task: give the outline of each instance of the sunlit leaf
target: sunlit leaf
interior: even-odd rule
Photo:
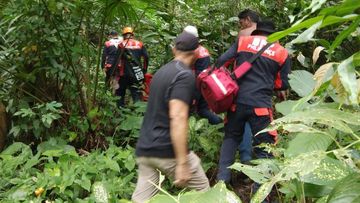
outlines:
[[[170,203],[174,202],[175,203],[174,199],[178,200],[180,202],[184,202],[184,203],[188,202],[195,203],[220,203],[218,202],[225,203],[241,203],[241,201],[237,195],[236,195],[232,192],[228,190],[223,182],[219,182],[213,187],[209,190],[205,192],[188,192],[183,194],[179,194],[179,197],[170,197],[166,195],[161,194],[157,195],[150,200],[149,203],[162,203],[166,202]]]
[[[300,52],[297,57],[297,59],[300,63],[301,65],[305,67],[309,67],[309,65],[305,56]]]
[[[358,28],[360,21],[360,16],[358,16],[347,29],[345,29],[342,31],[340,33],[336,38],[331,45],[331,48],[330,46],[329,50],[330,55],[342,42],[345,39],[353,32]]]
[[[321,46],[319,46],[314,50],[312,60],[313,65],[315,65],[320,55],[321,51],[323,51],[325,48]]]
[[[318,150],[325,151],[330,145],[333,141],[333,139],[328,135],[320,133],[316,133],[316,131],[312,133],[308,133],[304,132],[298,134],[294,139],[289,142],[289,145],[285,152],[285,156],[288,157],[294,157],[302,153],[306,153]],[[298,130],[299,133],[302,130]]]
[[[99,203],[108,203],[109,201],[109,193],[103,182],[95,182],[92,187],[92,193],[94,196],[96,202]]]
[[[359,199],[360,201],[360,193],[357,191],[360,191],[360,174],[358,173],[354,173],[349,175],[336,184],[338,185],[333,189],[328,198],[327,203],[337,203],[341,202],[346,203],[354,203],[358,202]]]
[[[296,44],[297,43],[303,43],[308,41],[312,39],[316,31],[320,26],[322,23],[322,21],[320,21],[314,24],[309,28],[303,32],[299,35],[297,35],[299,36],[290,43],[292,43]]]
[[[316,84],[315,89],[317,89],[325,82],[326,82],[331,79],[332,75],[333,76],[334,71],[333,67],[338,63],[328,63],[323,65],[318,68],[314,75],[314,79],[316,80]]]
[[[340,63],[338,67],[338,71],[340,78],[341,81],[346,91],[348,92],[349,96],[349,100],[351,104],[358,105],[359,103],[358,98],[359,90],[357,87],[355,68],[353,61],[354,56],[352,56]]]
[[[300,96],[303,97],[311,93],[315,86],[315,82],[313,78],[313,75],[307,71],[303,70],[295,70],[297,71],[292,71],[292,72],[289,76],[289,82],[292,89],[293,90]]]
[[[261,186],[252,199],[252,202],[261,202],[267,197],[270,192],[272,188],[277,182],[305,176],[313,172],[317,168],[320,163],[326,156],[325,152],[319,151],[314,151],[310,153],[301,154],[295,158],[287,159],[285,162],[284,168],[267,182],[261,185]]]

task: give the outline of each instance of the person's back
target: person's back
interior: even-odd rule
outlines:
[[[195,79],[190,70],[180,61],[172,61],[165,65],[158,70],[153,77],[150,87],[150,93],[147,108],[140,133],[140,137],[136,149],[136,156],[142,156],[173,157],[174,155],[172,145],[169,134],[170,134],[169,115],[168,110],[169,94],[173,85],[175,85],[175,78],[177,81],[185,81],[181,83],[185,88],[188,87],[195,89]],[[187,96],[187,99],[190,104],[192,99]],[[188,95],[181,92],[177,93],[184,96]]]
[[[191,105],[195,88],[195,80],[190,67],[194,63],[195,55],[195,50],[198,46],[198,39],[189,33],[183,32],[175,39],[175,47],[173,48],[174,60],[160,68],[154,76],[150,88],[150,93],[147,108],[136,147],[136,151],[138,170],[138,178],[136,187],[132,197],[132,201],[138,203],[146,202],[159,191],[153,184],[157,185],[159,181],[159,171],[166,176],[172,178],[176,186],[184,187],[184,186],[201,191],[206,191],[209,187],[209,182],[204,171],[201,166],[201,162],[197,155],[188,149],[188,130],[189,106]]]
[[[106,53],[107,53],[106,64],[114,64],[116,62],[116,58],[118,49],[118,45],[122,42],[122,38],[117,37],[113,37],[115,38],[112,38],[108,41],[105,42],[105,46],[107,50]]]
[[[138,65],[140,65],[144,70],[145,73],[147,68],[148,62],[148,56],[145,48],[142,42],[131,38],[127,38],[122,41],[120,45],[121,48],[125,48],[128,52],[124,53],[130,55],[126,57],[129,57],[134,59]],[[126,62],[125,60],[125,66],[129,66],[130,65],[127,60]]]
[[[236,151],[241,141],[244,132],[245,124],[249,122],[253,136],[253,151],[256,158],[270,158],[273,156],[258,145],[265,143],[274,144],[277,138],[277,134],[271,131],[267,132],[257,133],[266,128],[272,120],[272,95],[274,88],[280,90],[288,88],[288,76],[291,66],[291,61],[285,48],[278,43],[274,43],[259,57],[252,64],[251,69],[244,74],[241,78],[237,80],[239,87],[236,104],[235,108],[228,111],[227,115],[228,121],[225,125],[225,134],[221,149],[217,179],[229,183],[232,176],[228,167],[234,163]],[[216,66],[220,67],[228,61],[235,59],[235,68],[237,68],[244,62],[248,60],[258,52],[261,48],[267,44],[267,36],[275,32],[275,25],[270,21],[262,21],[257,24],[257,29],[253,31],[252,36],[240,36],[236,42],[217,60]]]
[[[120,66],[119,67],[119,76],[120,74],[119,83],[119,89],[117,89],[116,93],[120,98],[118,102],[118,106],[125,107],[125,101],[126,89],[129,89],[134,103],[141,99],[141,86],[143,82],[144,78],[144,74],[146,73],[148,64],[148,55],[146,49],[140,41],[133,39],[134,33],[132,27],[125,27],[122,32],[123,36],[123,40],[118,46],[122,53]]]
[[[272,107],[271,100],[274,88],[275,80],[281,78],[277,78],[277,75],[281,68],[285,63],[289,53],[279,43],[275,43],[267,49],[253,64],[253,68],[248,71],[238,82],[240,87],[238,95],[237,103],[270,108]],[[245,36],[239,38],[238,47],[237,51],[238,55],[236,59],[236,64],[240,65],[241,64],[250,58],[267,43],[265,36],[254,35],[256,36]],[[287,75],[288,71],[282,75]],[[281,84],[287,87],[287,84]],[[287,79],[282,81],[287,82]],[[290,62],[288,58],[288,63]]]

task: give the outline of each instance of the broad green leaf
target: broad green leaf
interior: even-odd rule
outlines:
[[[326,63],[318,68],[314,75],[314,79],[316,82],[315,91],[316,91],[320,88],[322,84],[328,81],[333,77],[334,71],[334,66],[338,64],[336,63]]]
[[[89,178],[85,176],[87,175],[83,174],[81,179],[78,179],[74,181],[76,183],[81,187],[85,189],[86,191],[90,192],[91,186],[91,182]]]
[[[360,192],[359,194],[360,188],[360,174],[358,173],[352,173],[337,183],[336,187],[332,190],[328,198],[327,203],[357,203],[360,198]]]
[[[360,52],[358,52],[354,54],[353,57],[353,63],[355,67],[359,67],[360,65]]]
[[[325,197],[320,198],[315,202],[317,203],[326,203],[328,198],[328,196],[323,196]]]
[[[279,103],[276,103],[275,106],[276,111],[281,113],[282,115],[286,115],[290,114],[293,110],[293,107],[296,105],[297,101],[289,100],[285,101]]]
[[[16,142],[14,143],[8,147],[2,152],[1,153],[0,155],[13,155],[18,152],[21,151],[26,150],[24,149],[28,149],[30,150],[29,146],[24,144],[25,143],[18,142]]]
[[[320,55],[321,51],[322,51],[326,48],[325,47],[319,46],[316,48],[315,49],[313,53],[312,60],[313,65],[315,65]]]
[[[337,159],[347,166],[355,171],[359,171],[360,173],[360,169],[357,167],[355,162],[360,159],[359,158],[356,154],[353,153],[354,151],[348,149],[344,149],[340,148],[341,149],[333,150],[333,154],[335,155]]]
[[[99,203],[109,203],[109,196],[110,196],[108,191],[103,182],[95,182],[92,187],[92,193],[94,197],[96,202]]]
[[[329,134],[327,135],[318,133],[314,134],[304,133],[299,133],[294,139],[289,142],[289,147],[286,149],[285,154],[286,157],[294,157],[302,153],[306,153],[319,150],[322,151],[326,151],[326,150],[330,145],[333,141]]]
[[[268,181],[272,176],[271,171],[272,170],[265,165],[262,165],[252,166],[244,164],[239,163],[235,163],[228,168],[243,172],[246,175],[254,181],[258,183],[264,183]]]
[[[152,198],[149,202],[150,203],[173,203],[171,202],[188,203],[190,202],[193,203],[241,203],[241,201],[238,196],[233,193],[233,192],[228,190],[223,182],[218,182],[214,187],[209,190],[205,192],[199,192],[193,191],[182,194],[181,195],[180,193],[178,197],[171,197],[167,195],[159,194]],[[179,200],[177,201],[174,200]]]
[[[93,119],[95,117],[99,114],[98,109],[99,111],[98,107],[91,109],[88,113],[88,115],[87,115],[89,119]]]
[[[28,191],[23,188],[20,188],[16,190],[10,195],[9,199],[15,201],[26,200],[27,195]]]
[[[63,155],[69,155],[74,157],[78,157],[78,155],[74,147],[69,145],[62,145],[64,146],[58,145],[60,146],[54,147],[51,149],[46,150],[42,152],[42,155],[52,157],[61,157]]]
[[[351,170],[341,162],[339,160],[333,159],[329,157],[326,157],[318,166],[313,172],[301,178],[302,181],[318,185],[335,186],[337,183],[339,181],[348,175],[353,171]]]
[[[253,203],[260,203],[264,201],[265,199],[270,193],[275,183],[271,181],[263,184],[261,186],[258,190],[253,197],[250,202]]]
[[[348,94],[343,85],[341,81],[338,73],[335,73],[332,78],[331,81],[331,85],[334,89],[336,93],[337,94],[332,95],[330,91],[329,93],[330,95],[337,103],[344,104],[348,104]]]
[[[297,57],[298,62],[300,62],[300,64],[304,67],[308,68],[309,66],[308,59],[300,52]]]
[[[142,119],[142,117],[130,115],[131,116],[127,116],[127,117],[120,125],[120,129],[125,130],[127,130],[140,129],[143,117]]]
[[[277,41],[286,36],[290,34],[305,28],[308,28],[312,26],[322,20],[322,23],[320,27],[321,28],[338,23],[349,21],[356,19],[358,15],[354,15],[341,17],[335,16],[329,16],[325,17],[320,15],[313,18],[311,18],[293,26],[287,29],[273,34],[268,37],[268,42],[273,42]]]
[[[120,172],[120,168],[117,162],[107,157],[105,158],[104,159],[105,163],[105,167],[117,172]]]
[[[335,49],[341,44],[344,39],[345,39],[353,32],[358,28],[360,21],[360,16],[358,16],[347,29],[341,31],[339,35],[338,34],[335,40],[334,40],[329,49],[329,53],[332,54]]]
[[[329,194],[333,188],[334,187],[323,185],[319,185],[307,183],[304,183],[304,192],[307,198],[308,197],[312,197],[319,198],[325,196]]]
[[[344,22],[349,21],[355,20],[358,16],[359,15],[354,14],[350,15],[341,17],[335,16],[328,16],[324,19],[322,24],[320,28],[321,28],[331,25]]]
[[[317,29],[321,26],[322,22],[323,21],[320,21],[314,24],[309,28],[303,32],[299,35],[298,36],[298,37],[291,41],[293,42],[290,42],[294,44],[299,43],[303,43],[308,41],[312,39]]]
[[[208,137],[202,136],[198,136],[197,138],[201,146],[204,150],[205,151],[211,151],[212,147],[212,140],[208,139]]]
[[[197,120],[197,122],[195,124],[195,129],[193,130],[198,131],[205,127],[208,122],[207,119],[199,119],[201,120]]]
[[[258,191],[254,196],[251,202],[262,202],[268,195],[275,184],[280,181],[285,181],[300,177],[300,178],[309,174],[313,172],[317,168],[320,163],[326,156],[325,152],[319,151],[312,151],[314,152],[305,153],[293,158],[286,159],[284,164],[284,168],[267,182],[261,185]]]
[[[234,37],[238,36],[238,31],[231,30],[230,33],[231,36],[236,36]]]
[[[286,36],[301,29],[310,27],[314,24],[322,20],[323,18],[323,16],[316,16],[318,17],[311,18],[301,23],[291,27],[283,31],[277,32],[273,34],[268,37],[268,42],[273,42],[277,41]]]
[[[280,125],[283,123],[295,123],[300,122],[305,124],[307,123],[311,124],[315,122],[323,124],[337,129],[346,132],[352,132],[352,131],[347,124],[352,125],[359,125],[360,121],[360,114],[345,112],[340,110],[327,108],[315,108],[302,111],[297,111],[278,119],[272,122],[276,125]]]
[[[354,105],[358,105],[359,103],[358,99],[359,89],[357,88],[357,84],[355,68],[353,61],[354,55],[353,55],[339,64],[338,68],[338,72],[340,77],[340,79],[345,89],[349,94],[349,99],[350,103]]]
[[[133,168],[134,170],[136,164],[135,161],[134,157],[131,155],[130,154],[125,162],[125,166],[128,170],[129,171],[133,171]]]
[[[32,159],[29,159],[26,163],[23,168],[26,170],[27,170],[38,164],[42,159],[39,159],[41,154],[39,153],[38,153],[34,156],[30,158]]]
[[[325,134],[325,133],[312,127],[302,124],[296,123],[292,123],[290,124],[286,124],[282,125],[282,129],[289,132],[296,132],[308,134],[317,133]]]
[[[293,90],[300,96],[303,97],[311,93],[313,90],[315,86],[315,82],[313,78],[313,75],[307,71],[303,70],[295,70],[297,71],[293,71],[289,76],[289,82],[292,89]]]
[[[61,168],[60,170],[59,166],[54,166],[50,164],[46,164],[44,170],[45,175],[52,177],[60,177],[61,175]]]
[[[354,13],[355,10],[360,7],[360,0],[344,0],[340,5],[336,5],[331,7],[325,8],[320,11],[319,15],[333,15],[342,16]]]
[[[193,116],[192,115],[189,119],[188,124],[189,122],[189,130],[191,131],[195,131],[196,122],[196,118]]]

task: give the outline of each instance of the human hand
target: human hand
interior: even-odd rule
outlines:
[[[177,164],[175,170],[175,179],[174,184],[178,187],[182,187],[186,186],[187,183],[191,177],[190,171],[189,167],[187,163],[183,163],[185,164]]]
[[[288,94],[289,94],[288,90],[283,90],[281,91],[277,91],[277,97],[282,101],[286,101],[287,99]]]

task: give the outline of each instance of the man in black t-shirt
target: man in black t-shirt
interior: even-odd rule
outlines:
[[[159,179],[159,171],[169,177],[174,179],[174,184],[182,187],[184,186],[201,191],[209,189],[209,182],[201,166],[199,158],[187,148],[187,145],[189,108],[192,102],[195,88],[195,78],[190,68],[195,60],[195,54],[194,50],[198,47],[198,39],[189,33],[183,32],[175,40],[175,47],[173,50],[175,57],[172,61],[160,68],[153,77],[150,87],[150,93],[147,107],[136,148],[137,163],[139,168],[137,186],[132,196],[132,200],[137,203],[146,201],[156,194],[158,190],[151,182],[158,185]]]

